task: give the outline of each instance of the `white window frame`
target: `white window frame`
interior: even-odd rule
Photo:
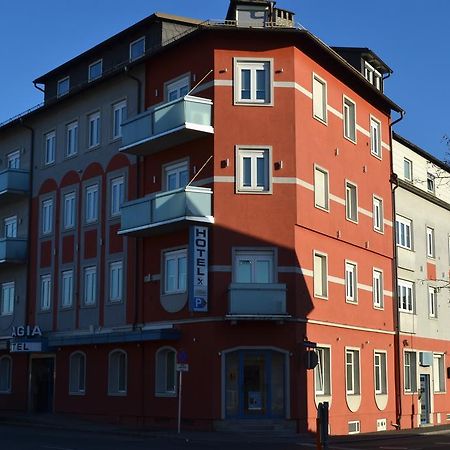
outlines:
[[[404,351],[403,357],[404,379],[404,392],[409,393],[417,392],[417,353],[414,351]]]
[[[445,362],[445,353],[433,353],[433,389],[434,393],[446,393],[446,375],[445,371],[446,367]]]
[[[103,73],[103,59],[99,59],[89,64],[88,71],[88,82],[91,82],[98,79],[102,77]],[[100,73],[96,75],[92,76],[92,69],[93,69],[97,66],[101,67],[100,68]]]
[[[163,255],[164,271],[164,276],[163,293],[166,295],[180,294],[184,294],[187,290],[187,281],[188,253],[186,248],[170,251],[165,251]],[[168,263],[171,261],[175,261],[175,271],[174,275],[175,281],[175,288],[169,288],[169,280]],[[184,275],[184,281],[180,282],[179,262],[184,258],[185,260],[186,273]]]
[[[273,106],[273,59],[259,58],[234,58],[234,105]],[[257,99],[257,87],[256,85],[257,71],[264,71],[266,75],[265,76],[265,95],[264,99]],[[250,98],[248,99],[242,98],[242,70],[250,70]]]
[[[115,349],[109,353],[108,358],[108,396],[127,396],[128,371],[128,358],[127,353],[123,350],[119,349]],[[124,385],[122,387],[120,381],[121,376],[120,372],[121,368],[121,359],[115,360],[116,355],[122,355],[116,357],[119,358],[124,357],[124,373],[122,374],[123,380]],[[117,370],[116,374],[113,373],[113,370]],[[112,366],[117,364],[117,368]]]
[[[348,97],[344,95],[343,98],[343,120],[344,138],[351,142],[356,144],[357,140],[357,131],[356,108],[356,103]],[[353,119],[352,116],[352,111],[353,113]]]
[[[165,83],[165,98],[167,102],[175,101],[183,97],[189,93],[190,89],[190,82],[191,74],[186,74],[178,78]]]
[[[61,308],[66,309],[73,307],[73,292],[74,282],[73,269],[70,269],[61,271]]]
[[[233,251],[233,282],[238,283],[243,283],[260,284],[256,281],[257,277],[256,267],[258,261],[269,262],[269,274],[268,272],[269,280],[267,284],[276,282],[276,274],[275,270],[276,266],[275,251],[268,249],[242,249],[240,248]],[[239,260],[250,261],[250,281],[240,281],[239,276]]]
[[[155,355],[155,395],[158,397],[175,397],[177,393],[176,362],[177,352],[173,347],[163,347],[158,349]],[[173,365],[173,386],[169,386],[168,381],[168,364],[168,358],[170,354],[174,358]]]
[[[429,172],[427,172],[427,191],[432,194],[435,194],[436,188],[436,176],[433,174]]]
[[[20,169],[20,156],[21,152],[20,150],[16,150],[7,154],[7,168],[10,169]]]
[[[110,185],[110,213],[111,217],[115,217],[120,216],[121,212],[121,206],[123,205],[125,198],[125,179],[123,175],[111,179]]]
[[[41,205],[41,229],[42,235],[48,235],[52,233],[53,229],[53,198],[42,200]]]
[[[383,91],[382,86],[383,82],[383,78],[381,73],[376,69],[368,62],[364,59],[364,76],[368,81],[371,84],[375,86],[378,90]]]
[[[314,370],[314,376],[315,396],[331,396],[332,392],[331,387],[331,348],[328,346],[320,345],[318,344],[315,350],[318,358],[318,363]]]
[[[131,42],[129,46],[129,57],[130,61],[134,61],[144,56],[146,51],[145,44],[145,36],[143,36]],[[133,57],[133,46],[140,43],[141,42],[143,42],[143,52],[137,56]]]
[[[317,165],[314,165],[314,203],[316,208],[329,212],[330,208],[330,204],[329,183],[329,171]],[[323,176],[325,186],[320,186],[320,181],[321,181],[319,173]]]
[[[312,90],[312,95],[313,117],[322,123],[326,125],[328,121],[327,106],[327,82],[317,74],[313,73]]]
[[[63,226],[64,230],[66,230],[74,228],[76,223],[76,195],[75,191],[74,191],[63,194]]]
[[[109,264],[109,301],[112,303],[117,303],[123,300],[123,261],[114,261]]]
[[[127,119],[127,100],[123,100],[113,104],[113,109],[112,113],[113,119],[113,125],[112,129],[113,133],[113,139],[117,139],[122,137],[122,130],[121,126],[123,122]]]
[[[346,303],[358,304],[358,278],[357,273],[358,271],[356,262],[345,260],[345,281]]]
[[[236,193],[265,194],[272,194],[272,175],[271,171],[272,163],[272,151],[271,147],[236,147],[236,167],[237,171],[236,182]],[[244,159],[250,158],[250,181],[249,185],[244,185],[245,182]],[[258,159],[263,159],[263,175],[264,181],[263,185],[258,185]]]
[[[66,125],[66,152],[65,156],[67,158],[75,156],[78,152],[78,122],[79,121],[75,120]]]
[[[40,276],[40,311],[48,311],[51,309],[52,291],[52,282],[50,274],[45,274]]]
[[[314,250],[313,255],[313,266],[314,270],[313,274],[314,294],[315,297],[324,299],[328,299],[328,254]],[[320,270],[315,270],[319,268],[320,266]]]
[[[47,166],[55,163],[56,153],[56,131],[54,130],[45,134],[44,139],[44,164]]]
[[[373,227],[374,231],[381,233],[385,232],[384,231],[384,214],[383,199],[380,197],[374,195],[373,198]]]
[[[99,186],[97,183],[85,187],[85,221],[87,224],[97,222],[99,217],[98,211],[99,209]]]
[[[17,229],[18,223],[17,216],[12,216],[4,218],[3,222],[4,226],[4,238],[17,238]]]
[[[387,395],[388,391],[387,368],[387,352],[380,350],[374,350],[374,387],[376,395]]]
[[[434,259],[435,257],[435,232],[434,228],[426,226],[426,248],[427,258],[431,258]]]
[[[97,284],[98,286],[97,277],[97,266],[93,265],[94,266],[90,266],[84,267],[83,273],[84,285],[83,306],[92,306],[96,305],[97,301]]]
[[[401,312],[414,313],[415,311],[415,300],[414,283],[411,281],[400,279],[398,279],[398,308]],[[405,297],[405,301],[403,301],[403,294]]]
[[[164,172],[164,190],[167,191],[178,189],[186,186],[189,181],[189,164],[188,160],[186,160],[171,164],[165,165],[163,170]],[[176,186],[171,188],[169,181],[169,177],[173,175],[177,176],[176,177]],[[181,179],[180,180],[182,172],[187,172],[186,184],[182,184]]]
[[[372,116],[370,118],[370,131],[371,153],[372,155],[379,159],[382,159],[382,134],[381,121]]]
[[[384,282],[383,271],[377,268],[373,268],[373,282],[372,287],[373,307],[376,309],[384,309]]]
[[[358,188],[356,184],[350,181],[346,180],[345,185],[345,199],[346,219],[354,223],[358,223]]]
[[[345,373],[346,395],[361,395],[361,354],[360,349],[347,347],[345,349]],[[355,359],[355,355],[358,355],[357,365]],[[349,383],[349,370],[351,375],[350,379],[352,383]],[[350,360],[347,356],[351,355]]]
[[[413,237],[412,230],[413,232],[412,220],[402,216],[396,215],[396,245],[409,250],[413,250]]]
[[[65,77],[57,81],[57,98],[59,98],[63,96],[68,94],[70,91],[70,77],[68,76]],[[67,89],[63,91],[61,90],[61,86],[65,86],[64,85],[67,81]]]
[[[80,351],[75,351],[70,355],[69,362],[69,395],[85,395],[86,391],[86,362],[87,358],[85,353]],[[83,363],[81,367],[80,363],[80,359],[82,359]],[[75,366],[75,358],[77,358],[77,362]]]
[[[6,282],[1,284],[1,304],[0,315],[5,316],[14,315],[15,295],[15,282]]]
[[[437,289],[434,287],[429,286],[428,289],[428,314],[430,318],[437,318]]]
[[[413,162],[409,159],[405,157],[403,159],[403,177],[406,181],[411,182],[413,182]],[[409,172],[406,171],[406,167],[410,168],[409,169]]]
[[[101,119],[100,110],[88,115],[88,149],[94,148],[100,145],[101,141]]]
[[[12,358],[8,355],[4,355],[0,357],[0,369],[2,368],[2,362],[4,361],[8,361],[8,367],[7,365],[8,372],[6,378],[5,388],[2,388],[0,391],[1,394],[10,394],[12,391],[12,374],[13,362]],[[5,374],[4,374],[0,371],[0,379],[3,379]]]

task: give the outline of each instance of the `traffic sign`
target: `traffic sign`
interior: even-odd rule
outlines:
[[[188,372],[189,370],[189,364],[185,363],[180,363],[176,364],[176,370],[179,372]]]

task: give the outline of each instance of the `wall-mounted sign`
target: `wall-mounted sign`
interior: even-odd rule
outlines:
[[[190,229],[189,252],[189,307],[190,311],[199,312],[208,312],[208,227],[192,226]]]
[[[40,337],[42,336],[42,332],[39,326],[37,325],[33,326],[28,325],[24,326],[16,326],[12,327],[12,332],[11,336],[14,337]]]
[[[11,353],[15,353],[24,352],[24,353],[31,352],[41,352],[42,350],[42,344],[43,343],[39,342],[21,341],[23,342],[11,342],[10,345],[10,351]]]

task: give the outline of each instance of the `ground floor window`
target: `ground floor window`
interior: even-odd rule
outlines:
[[[156,394],[159,396],[172,396],[176,395],[176,351],[172,348],[165,347],[158,350],[156,354]]]
[[[113,350],[109,355],[108,380],[108,395],[126,395],[127,391],[127,354],[122,350]]]
[[[69,394],[76,394],[80,395],[85,393],[85,378],[86,358],[83,352],[76,352],[71,355],[70,358],[69,387]]]
[[[0,358],[0,393],[7,393],[11,392],[11,381],[12,361],[9,356],[4,356]]]

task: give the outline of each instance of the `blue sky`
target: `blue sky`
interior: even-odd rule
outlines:
[[[450,133],[450,89],[446,78],[450,72],[450,29],[448,22],[450,15],[450,0],[378,0],[374,2],[358,0],[278,0],[278,6],[294,11],[298,22],[330,45],[370,47],[395,71],[386,83],[386,94],[406,110],[406,118],[395,127],[398,133],[442,159],[445,155],[446,148],[442,141],[442,136]],[[0,7],[0,122],[37,104],[42,100],[42,94],[33,87],[32,80],[83,51],[156,11],[207,19],[224,19],[228,6],[228,0],[129,0],[125,2],[117,0],[79,0],[72,2],[57,0],[44,0],[37,2],[26,0],[2,0]]]

